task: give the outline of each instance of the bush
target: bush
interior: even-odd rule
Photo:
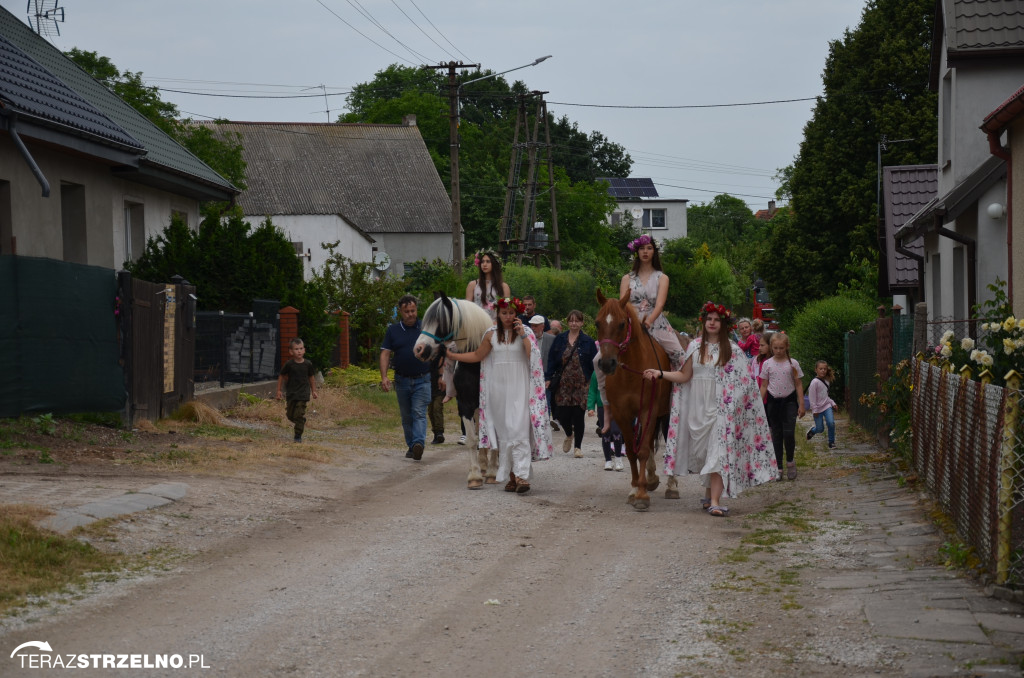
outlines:
[[[817,360],[826,360],[836,374],[836,380],[831,389],[832,397],[839,401],[845,391],[846,376],[843,370],[844,362],[844,335],[851,330],[856,330],[876,317],[876,312],[870,302],[842,296],[835,296],[811,302],[795,315],[792,326],[786,330],[791,342],[790,350],[792,357],[798,360],[805,374],[805,387],[814,376],[813,369]]]

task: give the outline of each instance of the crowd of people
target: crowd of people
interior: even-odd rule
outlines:
[[[532,462],[550,457],[553,431],[563,433],[562,452],[581,459],[586,418],[595,418],[605,462],[604,471],[623,471],[624,446],[622,432],[608,413],[603,371],[596,369],[598,343],[583,331],[584,315],[580,310],[570,310],[563,323],[538,311],[535,297],[514,298],[503,278],[500,258],[491,250],[482,250],[473,257],[478,276],[467,284],[465,299],[488,312],[493,322],[476,351],[460,353],[450,344],[445,354],[428,364],[415,357],[412,350],[420,331],[416,298],[407,295],[398,301],[399,320],[387,329],[380,356],[381,388],[396,390],[409,459],[422,459],[429,419],[434,444],[444,443],[443,405],[454,396],[452,373],[455,362],[480,363],[479,447],[498,450],[497,482],[504,482],[506,491],[522,494],[531,490]],[[794,456],[796,421],[810,411],[815,421],[806,438],[828,431],[828,448],[835,448],[835,404],[828,392],[835,375],[825,361],[818,361],[805,400],[802,368],[790,354],[789,337],[783,332],[768,333],[759,319],[735,318],[730,309],[710,301],[701,308],[699,330],[693,338],[672,328],[664,313],[670,281],[662,269],[656,240],[645,234],[628,245],[633,255],[632,269],[621,278],[620,298],[631,301],[646,332],[663,347],[671,360],[668,370],[646,369],[644,378],[674,382],[664,463],[666,475],[698,474],[705,490],[700,506],[711,516],[724,517],[730,511],[723,501],[764,482],[798,478]],[[289,399],[289,418],[302,413]],[[301,440],[301,424],[296,420],[296,440]],[[394,383],[388,378],[388,367],[394,368]],[[304,369],[292,368],[295,375],[306,375]],[[464,429],[458,443],[467,441]]]

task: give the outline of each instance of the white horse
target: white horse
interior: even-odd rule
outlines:
[[[421,324],[421,333],[414,347],[414,355],[421,360],[430,361],[446,349],[447,343],[454,342],[456,352],[472,352],[480,345],[483,335],[494,323],[489,314],[473,302],[451,298],[443,294],[425,310]],[[479,449],[474,418],[479,408],[480,364],[458,362],[455,367],[453,378],[459,414],[465,426],[469,451],[469,462],[468,489],[481,489],[485,483],[496,484],[498,449]]]

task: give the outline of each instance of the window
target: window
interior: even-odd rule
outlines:
[[[176,219],[180,221],[187,227],[189,226],[189,220],[188,213],[184,211],[180,210],[174,210],[172,209],[171,213],[172,219]]]
[[[619,226],[622,222],[622,218],[623,212],[613,212],[611,215],[611,224],[614,226]]]
[[[641,228],[645,229],[667,229],[666,209],[644,209]]]
[[[145,247],[144,207],[141,203],[125,201],[124,206],[125,256],[125,262],[135,261],[143,254]]]
[[[88,264],[86,211],[85,198],[85,189],[83,185],[62,182],[60,189],[61,204],[62,252],[64,261]]]

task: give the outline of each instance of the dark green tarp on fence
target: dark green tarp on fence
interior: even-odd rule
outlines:
[[[118,324],[115,312],[117,285],[115,273],[110,269],[39,258],[5,255],[0,257],[0,416],[11,417],[26,413],[56,413],[115,411],[123,409],[126,398],[123,369],[119,361]]]

